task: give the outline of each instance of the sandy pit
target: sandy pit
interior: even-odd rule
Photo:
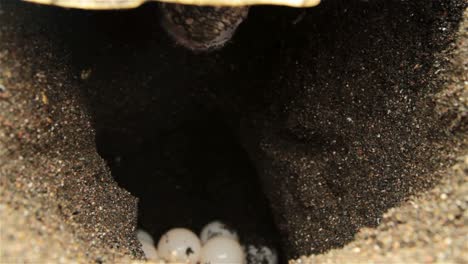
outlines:
[[[430,263],[468,263],[468,153],[467,148],[468,76],[468,15],[464,1],[351,1],[325,0],[316,8],[254,7],[232,41],[221,51],[194,54],[174,44],[160,26],[156,3],[125,11],[82,11],[30,4],[19,1],[0,1],[0,263],[70,263],[127,263],[145,261],[135,233],[140,226],[157,238],[170,227],[183,226],[197,231],[213,219],[222,219],[238,230],[242,242],[266,244],[279,249],[281,263],[401,262]]]

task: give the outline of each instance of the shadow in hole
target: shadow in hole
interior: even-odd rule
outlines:
[[[207,114],[202,117],[185,123],[167,134],[157,136],[146,140],[137,152],[122,152],[116,153],[108,152],[108,147],[118,141],[124,140],[123,137],[117,138],[111,131],[99,130],[97,143],[101,153],[110,163],[114,177],[120,185],[128,190],[134,195],[140,198],[139,209],[139,217],[141,226],[157,237],[169,229],[175,227],[191,227],[196,233],[211,220],[220,219],[231,225],[245,241],[264,242],[278,246],[278,241],[266,198],[263,195],[256,173],[236,139],[222,121],[215,116]]]

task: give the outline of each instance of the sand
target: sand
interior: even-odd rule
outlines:
[[[182,219],[148,212],[149,205],[144,201],[145,215],[137,211],[135,192],[145,183],[154,183],[154,193],[169,195],[163,181],[173,178],[182,186],[200,187],[188,174],[201,178],[205,169],[220,179],[213,188],[227,187],[236,212],[247,212],[238,219],[242,233],[263,225],[259,232],[282,248],[283,258],[296,259],[305,254],[298,263],[375,262],[467,262],[467,129],[467,45],[465,4],[461,1],[447,0],[439,2],[328,1],[316,8],[304,10],[275,7],[255,7],[230,45],[221,51],[208,54],[194,54],[174,45],[158,25],[153,4],[131,11],[93,13],[40,6],[12,1],[0,3],[0,86],[0,151],[0,258],[3,262],[124,263],[142,260],[142,253],[135,236],[137,217],[156,234],[172,223],[202,226],[209,211],[200,201],[200,193],[181,191],[168,207],[183,204],[189,197],[204,215],[195,216],[196,209],[173,210],[182,215],[193,214]],[[235,190],[244,190],[246,184],[252,186],[246,197],[259,197],[250,203],[248,198],[240,204]],[[264,209],[251,224],[247,220],[254,215],[249,207]],[[229,182],[236,173],[248,175]],[[154,202],[156,209],[163,205],[160,199]]]

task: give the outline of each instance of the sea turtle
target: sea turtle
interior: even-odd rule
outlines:
[[[282,5],[296,7],[310,7],[318,4],[321,0],[25,0],[25,1],[43,4],[55,5],[69,8],[92,9],[122,9],[135,8],[146,2],[155,1],[160,2],[160,7],[162,11],[161,23],[170,36],[179,44],[189,49],[196,51],[207,51],[216,49],[221,47],[230,39],[241,22],[247,17],[249,6],[262,4],[273,5]]]

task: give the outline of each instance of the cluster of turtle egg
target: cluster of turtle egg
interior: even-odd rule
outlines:
[[[149,234],[142,230],[138,230],[137,235],[147,259],[162,264],[176,263],[195,264],[255,264],[259,263],[272,264],[277,264],[277,256],[275,251],[265,246],[260,248],[253,245],[241,246],[237,233],[219,221],[215,221],[206,225],[202,230],[199,237],[189,229],[183,228],[173,228],[161,236],[156,249],[153,238]]]

